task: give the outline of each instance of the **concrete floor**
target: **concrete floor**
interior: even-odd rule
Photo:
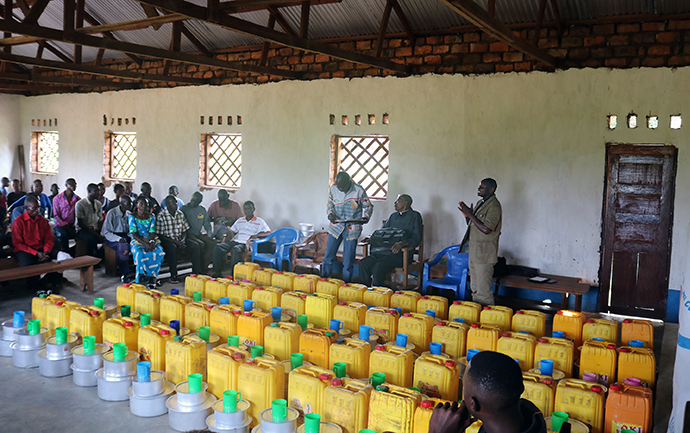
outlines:
[[[3,385],[0,400],[0,431],[11,431],[15,433],[52,431],[77,433],[135,431],[174,431],[169,428],[167,415],[154,418],[136,417],[129,412],[129,402],[106,402],[99,399],[96,388],[83,388],[73,385],[72,376],[60,378],[45,378],[39,375],[38,369],[24,370],[14,367],[11,358],[0,358],[0,381]],[[678,324],[666,324],[656,332],[656,341],[662,338],[661,348],[657,350],[659,374],[656,395],[654,433],[665,433],[672,406],[672,382]],[[78,271],[67,271],[64,275],[71,283],[66,283],[61,294],[70,300],[85,304],[92,304],[94,297],[104,297],[106,304],[116,304],[116,288],[119,283],[118,278],[105,276],[102,271],[96,271],[95,282],[96,293],[92,296],[79,291],[78,285],[79,277]],[[30,312],[32,293],[25,290],[23,284],[14,284],[0,288],[0,321],[11,319],[13,311],[22,310]],[[183,284],[173,285],[165,283],[160,289],[167,293],[174,287],[183,288]]]

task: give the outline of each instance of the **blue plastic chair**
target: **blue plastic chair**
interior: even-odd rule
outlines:
[[[259,261],[271,263],[271,267],[279,271],[282,271],[282,264],[284,260],[288,260],[288,269],[292,269],[292,263],[290,255],[290,246],[296,244],[298,237],[298,231],[293,228],[282,228],[271,233],[268,237],[253,241],[252,248],[252,256],[251,261]],[[275,253],[258,253],[258,248],[260,244],[272,241],[270,240],[275,239],[276,248]]]
[[[422,293],[426,295],[428,286],[435,287],[439,289],[444,289],[453,290],[455,293],[456,300],[467,300],[468,296],[466,288],[468,269],[468,254],[464,253],[458,253],[459,245],[455,245],[446,248],[442,251],[431,261],[424,264],[422,286]],[[430,279],[430,270],[434,265],[438,264],[443,256],[447,256],[448,266],[445,278],[439,279]]]

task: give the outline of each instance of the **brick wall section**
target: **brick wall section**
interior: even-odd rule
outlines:
[[[566,27],[560,41],[556,29],[541,29],[538,46],[557,59],[559,68],[596,68],[677,67],[690,65],[690,20],[670,20],[672,21],[581,26]],[[509,72],[526,72],[534,70],[554,70],[547,65],[502,43],[479,31],[467,33],[421,37],[411,47],[407,38],[392,38],[384,41],[383,58],[409,66],[413,74],[485,74]],[[303,73],[303,80],[398,75],[394,72],[332,58],[326,55],[307,53],[291,48],[274,46],[269,49],[268,66],[288,68]],[[283,80],[279,78],[218,69],[206,66],[173,63],[168,74],[198,78],[211,79],[212,84],[256,84]],[[261,55],[261,45],[217,51],[214,56],[227,61],[257,62]],[[102,62],[106,66],[152,74],[163,74],[163,60],[145,60],[140,68],[131,61],[113,60]],[[337,43],[340,48],[375,55],[375,39]],[[182,84],[157,82],[147,82],[143,87],[174,87]],[[519,30],[514,34],[531,41],[535,30]],[[54,75],[73,75],[68,72],[55,71]],[[96,91],[115,90],[97,87]]]

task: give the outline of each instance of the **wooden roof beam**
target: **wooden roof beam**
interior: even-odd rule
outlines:
[[[220,11],[233,14],[236,13],[248,12],[263,9],[267,7],[281,7],[300,6],[304,0],[236,0],[232,1],[226,1],[219,4]],[[342,2],[342,0],[309,0],[311,5],[314,6],[325,4],[338,3]]]
[[[308,39],[308,32],[309,24],[310,10],[311,2],[308,0],[302,2],[301,7],[300,31],[300,37],[304,39]]]
[[[507,44],[515,49],[540,60],[551,66],[556,67],[556,59],[552,56],[521,38],[516,37],[510,29],[504,24],[500,22],[472,0],[440,0],[466,19],[494,38]]]
[[[378,36],[376,44],[376,57],[380,57],[383,49],[383,43],[385,35],[388,25],[391,13],[393,8],[393,4],[392,0],[387,0],[381,22]]]
[[[30,10],[28,14],[26,14],[24,19],[22,22],[26,24],[36,24],[39,18],[44,11],[50,1],[51,0],[36,0]]]
[[[217,23],[213,23],[230,30],[267,41],[302,50],[326,55],[359,64],[363,64],[404,74],[408,74],[408,68],[398,63],[383,59],[342,49],[338,47],[307,39],[292,36],[228,15],[221,15]],[[200,21],[209,22],[206,18],[208,14],[207,8],[180,0],[137,0],[172,12],[179,13]]]
[[[197,85],[208,84],[207,80],[176,76],[167,76],[151,74],[146,74],[125,70],[121,70],[84,64],[77,65],[72,63],[68,63],[35,58],[10,54],[0,53],[0,61],[3,61],[17,64],[39,66],[45,68],[69,71],[74,72],[99,75],[139,81],[173,82]]]
[[[559,36],[559,44],[560,42],[560,38],[562,37],[563,33],[563,27],[561,19],[558,5],[556,0],[550,0],[552,11],[556,24]]]
[[[140,83],[134,82],[124,82],[105,80],[96,80],[72,77],[69,76],[65,77],[61,77],[43,76],[33,72],[30,78],[32,82],[37,82],[58,84],[78,86],[101,87],[107,86],[112,87],[126,89],[136,89],[141,87]]]
[[[84,14],[84,19],[92,26],[98,26],[103,25],[85,9]],[[137,56],[131,53],[127,53],[127,56],[140,66],[142,65],[142,60]],[[103,37],[114,40],[119,40],[109,31],[102,31]]]
[[[75,33],[72,38],[67,39],[61,31],[38,26],[30,26],[18,23],[0,21],[0,30],[48,39],[117,51],[149,57],[186,63],[213,67],[223,69],[255,73],[259,74],[280,76],[288,78],[300,78],[302,74],[286,69],[270,68],[238,62],[230,62],[215,58],[210,58],[192,54],[178,52],[120,41]]]
[[[407,17],[399,3],[398,0],[392,0],[393,9],[398,17],[410,40],[410,45],[413,47],[416,39],[416,34]]]
[[[272,6],[268,6],[267,9],[275,16],[276,22],[283,30],[286,34],[297,37],[297,33],[295,32],[276,7]]]

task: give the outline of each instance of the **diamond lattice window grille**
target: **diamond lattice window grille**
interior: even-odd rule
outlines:
[[[336,166],[336,173],[332,173],[333,180],[338,171],[346,171],[354,181],[364,188],[370,198],[379,199],[385,199],[387,195],[389,164],[389,137],[385,136],[340,136],[337,151],[338,162]]]
[[[118,179],[132,180],[136,179],[136,171],[137,153],[136,146],[137,142],[136,137],[136,133],[112,133],[111,142],[112,149],[111,154],[111,178]]]
[[[38,132],[37,135],[36,159],[36,171],[43,173],[57,173],[59,168],[59,136],[58,132]]]
[[[205,184],[209,186],[219,186],[231,188],[240,188],[241,184],[242,146],[242,138],[241,134],[207,134],[206,138],[207,142],[206,147],[206,175]]]

